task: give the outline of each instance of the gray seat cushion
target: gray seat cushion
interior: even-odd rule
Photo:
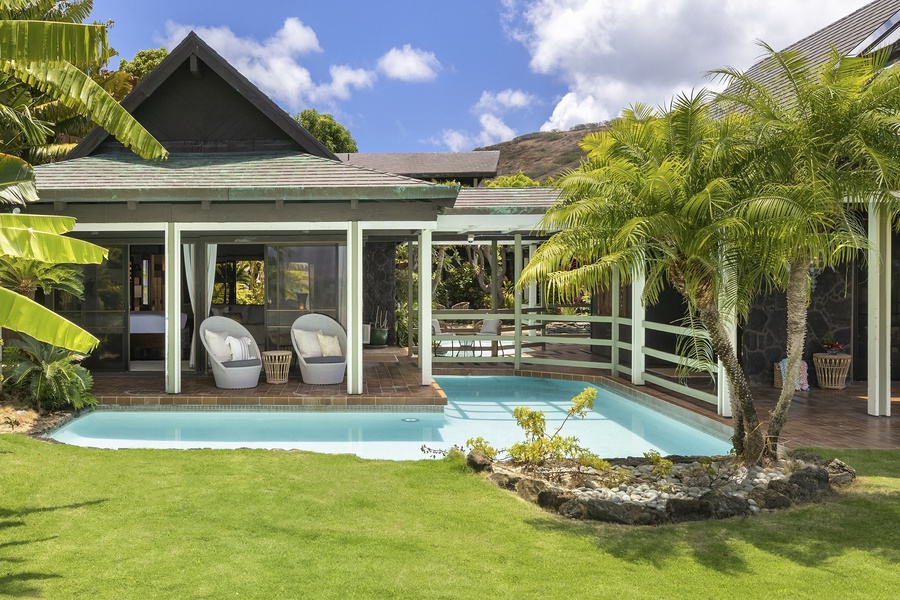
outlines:
[[[308,364],[318,364],[337,363],[341,363],[345,362],[345,357],[341,356],[324,356],[320,357],[304,357],[304,361]]]
[[[260,366],[262,361],[258,358],[251,358],[253,359],[241,360],[235,360],[222,362],[223,367],[229,368],[232,367],[239,367]]]

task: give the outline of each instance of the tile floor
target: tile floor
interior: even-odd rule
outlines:
[[[347,395],[345,385],[312,386],[302,383],[299,372],[293,371],[287,384],[267,384],[263,375],[257,388],[246,390],[221,390],[216,388],[211,375],[184,374],[182,394],[166,394],[163,373],[94,374],[94,392],[102,404],[137,405],[309,405],[328,406],[359,405],[411,405],[438,406],[446,404],[446,398],[438,385],[422,386],[416,360],[407,356],[404,348],[375,351],[367,350],[364,357],[364,391],[362,395]],[[900,381],[893,391],[893,417],[872,417],[867,414],[866,384],[853,384],[842,390],[813,389],[795,394],[788,421],[780,439],[787,447],[816,446],[834,448],[861,448],[900,449]],[[517,371],[509,364],[480,365],[475,363],[435,363],[435,375],[519,375],[595,381],[609,372],[585,369],[536,366]],[[731,420],[715,415],[715,406],[647,385],[640,390],[729,425]],[[761,412],[760,419],[765,422],[777,399],[778,390],[770,386],[754,386],[753,391]],[[583,350],[570,347],[560,352],[580,360],[597,360]]]

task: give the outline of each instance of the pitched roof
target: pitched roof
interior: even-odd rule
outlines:
[[[784,51],[798,51],[813,64],[822,63],[834,47],[840,55],[861,55],[895,42],[900,22],[900,0],[875,0],[833,23],[788,46]],[[747,75],[760,83],[771,84],[778,74],[765,67],[768,61],[762,60],[747,70]]]
[[[341,153],[337,155],[340,160],[355,165],[377,170],[420,178],[438,179],[469,178],[488,178],[496,176],[499,159],[499,151],[474,151],[472,152],[424,152],[402,153]]]
[[[542,213],[559,201],[560,191],[551,187],[541,186],[539,187],[502,188],[461,188],[456,202],[452,208],[447,210],[446,214],[507,214]]]
[[[263,114],[262,119],[268,120],[268,126],[275,129],[283,139],[291,140],[296,146],[292,149],[304,151],[314,155],[336,160],[335,155],[321,142],[313,136],[208,45],[195,32],[190,32],[185,38],[120,104],[132,115],[157,92],[166,88],[165,83],[181,72],[186,62],[192,75],[200,79],[207,75],[203,72],[208,69],[222,80],[226,86],[245,99],[247,103]],[[74,148],[67,158],[81,158],[95,153],[103,142],[111,136],[104,129],[97,127]],[[205,120],[214,119],[212,107],[206,107],[208,114]],[[217,151],[229,150],[228,143],[220,144]],[[184,119],[183,115],[171,115],[172,119]],[[166,148],[172,151],[180,151],[175,148]]]
[[[341,162],[297,152],[291,153],[173,153],[167,161],[146,161],[131,153],[108,153],[35,166],[37,188],[43,200],[73,203],[119,203],[130,200],[146,202],[223,201],[254,201],[277,200],[319,202],[336,200],[407,201],[429,200],[445,206],[452,205],[459,188],[361,168]]]

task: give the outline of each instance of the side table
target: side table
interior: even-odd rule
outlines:
[[[846,380],[851,362],[851,356],[847,354],[814,353],[813,359],[819,387],[825,389],[844,389],[846,385]]]
[[[276,351],[265,351],[261,353],[262,360],[266,375],[266,382],[270,384],[280,384],[288,382],[288,374],[293,354],[291,351],[280,350]]]

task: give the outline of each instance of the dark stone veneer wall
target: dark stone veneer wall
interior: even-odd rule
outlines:
[[[363,323],[374,323],[377,308],[387,312],[387,319],[389,331],[388,340],[388,345],[396,345],[397,341],[396,329],[395,298],[396,286],[395,269],[397,244],[390,242],[368,242],[364,244],[363,255]]]
[[[816,385],[816,380],[812,357],[813,353],[822,352],[821,340],[828,335],[845,344],[845,351],[852,351],[851,344],[855,339],[853,328],[853,265],[847,265],[836,270],[826,269],[815,278],[815,286],[811,294],[811,301],[808,311],[808,330],[803,356],[808,365],[810,385]],[[742,363],[749,381],[753,383],[773,384],[773,364],[786,357],[786,300],[783,291],[758,298],[750,312],[748,320],[743,326],[741,335],[742,353]]]

